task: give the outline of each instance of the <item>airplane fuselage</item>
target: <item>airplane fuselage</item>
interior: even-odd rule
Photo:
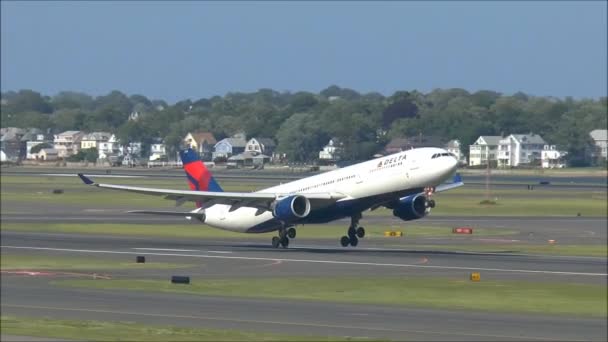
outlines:
[[[437,148],[420,148],[401,152],[321,174],[257,191],[261,193],[304,194],[323,193],[330,193],[342,198],[336,201],[328,201],[327,205],[315,204],[307,216],[291,224],[323,223],[355,215],[380,204],[396,200],[408,195],[422,192],[425,187],[433,187],[449,179],[456,172],[457,160],[445,150]],[[255,208],[243,206],[235,210],[226,204],[216,204],[204,209],[205,217],[204,223],[216,228],[245,233],[262,233],[279,229],[285,224],[274,217],[272,211],[266,210],[261,212]]]

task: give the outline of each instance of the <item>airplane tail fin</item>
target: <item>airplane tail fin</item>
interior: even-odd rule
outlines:
[[[223,190],[213,177],[211,173],[200,159],[197,153],[190,148],[188,148],[179,152],[184,170],[188,179],[189,186],[191,190],[217,192],[223,192]],[[201,207],[201,203],[197,202],[197,207]]]

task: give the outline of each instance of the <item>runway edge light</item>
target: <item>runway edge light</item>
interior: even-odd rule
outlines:
[[[470,280],[474,282],[479,282],[480,280],[480,273],[478,272],[474,272],[470,274]]]

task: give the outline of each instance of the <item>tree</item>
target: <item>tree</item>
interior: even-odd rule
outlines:
[[[41,143],[39,144],[34,146],[30,149],[30,153],[33,154],[40,152],[43,149],[47,148],[51,148],[53,147],[51,144],[47,143]]]
[[[325,133],[319,127],[315,125],[314,116],[309,113],[298,113],[293,115],[283,123],[277,134],[278,146],[279,151],[286,154],[287,158],[291,161],[306,162],[317,159],[319,150],[328,142],[329,136]]]

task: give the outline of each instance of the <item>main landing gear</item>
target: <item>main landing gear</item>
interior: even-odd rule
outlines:
[[[363,238],[365,235],[365,229],[359,226],[359,221],[362,217],[360,213],[351,217],[351,223],[349,227],[347,232],[347,236],[343,236],[340,240],[340,242],[343,247],[347,247],[349,244],[354,247],[357,247],[359,238]]]
[[[292,239],[296,237],[296,231],[295,227],[290,227],[286,228],[281,228],[279,231],[279,236],[276,236],[272,238],[272,246],[273,248],[277,248],[280,246],[284,247],[282,248],[287,248],[289,245],[289,241],[290,237]]]

